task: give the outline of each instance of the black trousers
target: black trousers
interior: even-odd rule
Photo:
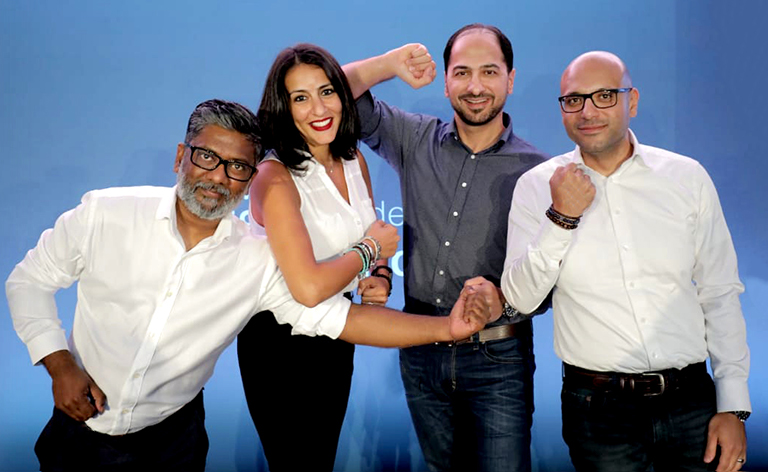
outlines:
[[[238,337],[237,348],[242,380],[248,407],[272,472],[333,471],[338,441],[347,406],[353,369],[354,345],[322,336],[314,337],[290,334],[292,326],[278,324],[271,312],[262,312],[255,315]]]
[[[35,452],[39,460],[41,471],[107,471],[112,472],[146,470],[189,471],[204,471],[209,444],[204,424],[205,415],[202,390],[190,403],[160,423],[123,436],[112,436],[93,431],[82,422],[76,421],[63,412],[55,408],[52,417],[43,430],[35,446]]]

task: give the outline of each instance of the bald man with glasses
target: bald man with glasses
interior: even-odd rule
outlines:
[[[577,147],[571,152],[560,155],[530,170],[519,179],[510,208],[507,254],[501,285],[506,300],[523,313],[531,312],[553,290],[554,347],[563,364],[562,412],[563,434],[577,471],[598,471],[670,471],[739,470],[747,460],[744,423],[751,409],[747,384],[749,361],[745,324],[738,297],[745,290],[738,277],[736,255],[714,185],[704,168],[691,158],[639,143],[628,122],[637,115],[639,95],[622,60],[607,52],[589,52],[573,60],[562,75],[560,103],[565,130]],[[710,360],[714,381],[707,371],[706,360]]]

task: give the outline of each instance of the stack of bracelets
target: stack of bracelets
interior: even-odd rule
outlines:
[[[567,230],[571,230],[576,229],[580,221],[581,216],[575,217],[570,217],[562,214],[555,210],[553,206],[551,206],[546,210],[546,215],[549,219],[551,221],[557,225]]]
[[[362,262],[362,268],[358,275],[361,279],[370,270],[372,276],[378,277],[386,279],[389,285],[388,296],[391,295],[392,287],[392,276],[393,272],[391,268],[385,265],[375,266],[381,255],[381,245],[376,239],[370,236],[365,236],[361,241],[353,245],[344,253],[353,252],[358,254]],[[387,271],[387,274],[380,273],[381,270]]]
[[[362,278],[376,262],[378,260],[381,253],[381,245],[376,239],[370,236],[365,236],[360,242],[356,243],[348,250],[345,252],[354,252],[358,254],[362,262],[362,268],[358,275]]]

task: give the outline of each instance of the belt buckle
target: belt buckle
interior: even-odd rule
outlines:
[[[656,396],[661,395],[665,392],[666,388],[666,384],[664,376],[662,373],[654,372],[649,373],[641,373],[641,376],[646,377],[658,377],[659,381],[660,388],[658,392],[647,392],[643,393],[643,396]]]

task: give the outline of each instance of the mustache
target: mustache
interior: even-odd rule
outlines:
[[[475,95],[470,93],[466,93],[466,94],[459,95],[458,99],[462,100],[469,99],[493,99],[494,95],[486,93]]]
[[[225,197],[229,197],[231,192],[224,186],[220,184],[216,184],[211,182],[197,182],[193,187],[193,192],[199,189],[208,190],[216,192]]]

